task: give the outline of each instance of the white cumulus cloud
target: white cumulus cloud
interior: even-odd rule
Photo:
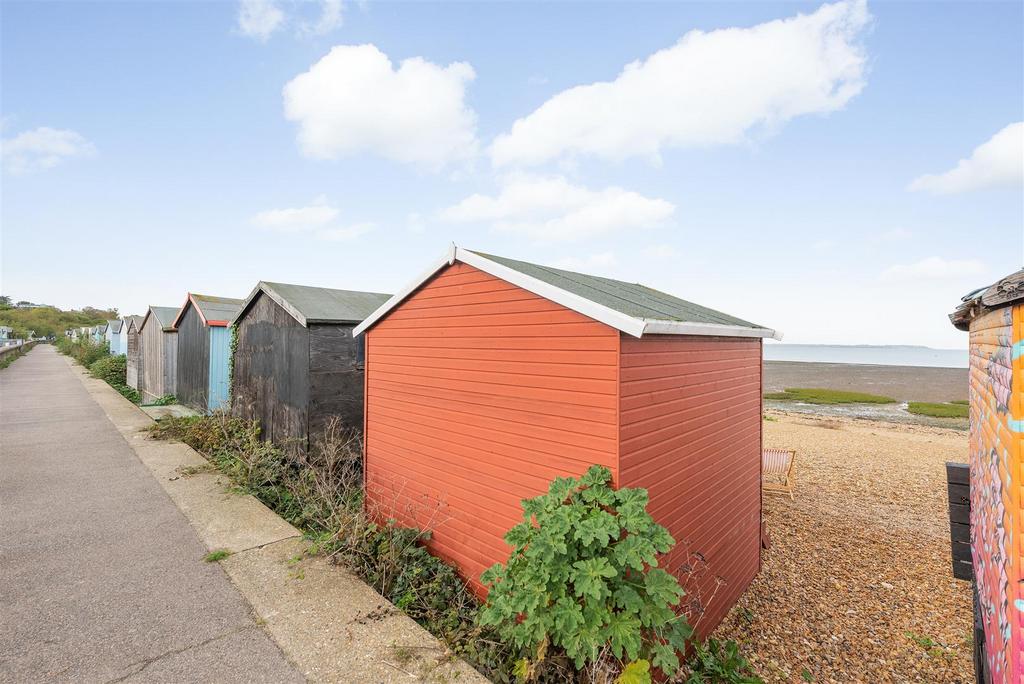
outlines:
[[[913,263],[894,265],[886,269],[881,275],[881,281],[918,281],[925,280],[930,281],[947,280],[980,275],[985,272],[985,266],[981,261],[973,259],[963,260],[949,260],[936,256],[932,256]]]
[[[294,208],[274,209],[261,212],[252,217],[251,222],[258,227],[279,232],[302,232],[322,228],[336,219],[340,213],[338,209],[330,205],[325,196],[319,196],[308,206]]]
[[[477,153],[476,114],[465,102],[466,86],[476,76],[470,64],[458,62],[442,67],[419,57],[405,59],[396,67],[386,55],[373,45],[335,47],[318,62],[286,84],[283,94],[286,119],[298,123],[298,143],[303,153],[311,158],[334,159],[361,151],[373,152],[392,160],[437,170],[449,164],[472,158]]]
[[[260,41],[266,41],[273,33],[284,25],[285,15],[274,0],[240,0],[238,9],[237,22],[238,29],[242,34]]]
[[[626,66],[615,80],[577,86],[557,94],[532,113],[514,123],[510,131],[497,137],[490,150],[494,165],[537,164],[567,156],[590,155],[612,159],[640,156],[657,160],[663,148],[737,143],[756,127],[771,130],[800,115],[830,112],[843,108],[865,85],[866,55],[860,41],[871,18],[864,0],[850,0],[821,6],[817,11],[750,27],[688,32],[674,45]]]
[[[562,176],[547,177],[524,175],[517,175],[502,179],[500,191],[494,196],[475,194],[442,211],[440,219],[451,222],[491,224],[497,231],[522,234],[538,240],[563,241],[583,239],[605,234],[649,227],[663,223],[674,213],[674,204],[662,199],[651,198],[617,187],[594,190],[572,183]]]
[[[926,191],[936,194],[951,194],[997,187],[1014,187],[1021,190],[1024,185],[1024,122],[1017,122],[1007,126],[994,135],[991,139],[977,147],[969,158],[960,160],[956,167],[944,173],[924,175],[914,180],[908,187],[913,191]]]
[[[13,174],[23,174],[52,168],[71,158],[93,156],[96,152],[95,146],[80,134],[72,130],[41,127],[25,131],[11,138],[3,139],[0,143],[0,151],[5,167]]]

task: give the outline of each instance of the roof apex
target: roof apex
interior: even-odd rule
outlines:
[[[356,335],[368,329],[444,267],[460,261],[635,337],[641,337],[645,334],[672,334],[772,338],[781,339],[781,333],[678,298],[642,285],[567,271],[478,252],[458,247],[452,243],[442,258],[438,259],[419,277],[382,305],[353,330]]]

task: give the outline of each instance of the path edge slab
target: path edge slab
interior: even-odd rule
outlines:
[[[227,479],[215,471],[193,470],[209,465],[205,458],[186,444],[152,440],[145,431],[155,421],[105,382],[91,377],[81,366],[64,357],[86,389],[189,522],[209,551],[224,549],[232,554],[219,563],[271,637],[310,682],[489,682],[467,663],[451,655],[446,646],[351,572],[320,557],[306,557],[307,544],[300,532],[253,496],[229,491]]]

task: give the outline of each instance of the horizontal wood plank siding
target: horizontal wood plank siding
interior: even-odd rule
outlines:
[[[509,549],[501,537],[522,518],[520,500],[542,493],[555,476],[579,475],[596,462],[617,471],[618,332],[606,326],[464,264],[457,263],[442,271],[368,332],[366,354],[366,472],[369,504],[379,515],[393,517],[404,523],[433,529],[430,550],[458,566],[463,575],[480,594],[479,574],[493,563],[506,561]]]
[[[693,601],[690,611],[703,611],[699,631],[707,635],[721,620],[760,570],[761,340],[691,336],[657,336],[638,339],[621,336],[621,364],[620,485],[646,488],[650,496],[649,509],[657,522],[667,527],[678,543],[667,559],[668,570],[679,574]],[[684,565],[693,565],[695,573],[679,572]]]

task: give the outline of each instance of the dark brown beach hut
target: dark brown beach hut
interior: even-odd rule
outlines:
[[[261,281],[244,302],[231,324],[236,327],[236,345],[232,378],[232,413],[243,418],[260,420],[264,438],[279,444],[306,447],[310,437],[315,437],[332,417],[337,416],[347,426],[362,427],[363,395],[362,339],[353,337],[352,328],[391,296],[386,294],[313,287]]]
[[[521,500],[541,494],[556,476],[580,476],[592,463],[608,467],[617,485],[648,489],[651,515],[679,541],[662,566],[681,575],[703,558],[707,572],[688,579],[690,593],[711,598],[699,625],[704,634],[718,624],[760,569],[761,538],[762,337],[777,337],[775,331],[643,286],[470,251],[453,246],[447,255],[354,329],[366,335],[365,472],[368,502],[402,524],[433,529],[428,548],[456,565],[477,592],[483,593],[479,575],[492,564],[505,561],[510,550],[502,536],[522,519]]]

